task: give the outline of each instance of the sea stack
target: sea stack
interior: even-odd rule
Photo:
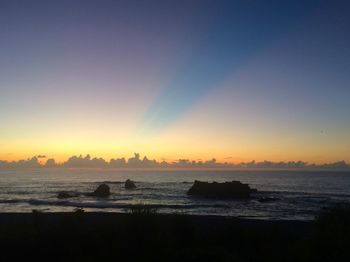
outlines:
[[[109,196],[110,194],[110,187],[106,184],[102,184],[97,187],[97,188],[94,192],[89,194],[91,196],[99,197],[104,198]]]
[[[136,188],[136,186],[134,182],[132,180],[128,179],[125,181],[125,189],[132,189]]]
[[[244,184],[239,181],[226,182],[222,183],[213,182],[213,183],[197,181],[197,179],[187,193],[188,195],[199,196],[210,198],[228,199],[229,198],[250,198],[250,193],[258,191],[255,189],[251,189],[248,184]]]

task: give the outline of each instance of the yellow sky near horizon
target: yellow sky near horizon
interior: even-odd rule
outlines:
[[[255,136],[254,140],[249,133],[228,134],[220,131],[221,136],[217,137],[215,133],[197,134],[195,130],[191,133],[189,127],[186,132],[179,126],[168,133],[144,137],[137,135],[127,138],[111,140],[107,135],[103,139],[91,136],[87,138],[83,136],[65,137],[56,137],[32,139],[19,139],[4,143],[0,146],[0,159],[10,161],[29,158],[38,155],[44,155],[61,163],[73,155],[84,155],[89,154],[93,157],[101,157],[106,160],[123,157],[128,158],[132,156],[134,152],[139,152],[143,158],[144,154],[150,159],[173,161],[180,159],[201,160],[205,161],[214,158],[219,162],[225,162],[234,163],[254,160],[259,161],[267,160],[276,162],[283,161],[303,161],[311,163],[328,163],[343,160],[350,162],[350,157],[347,158],[343,156],[350,156],[349,148],[345,146],[341,148],[334,146],[334,144],[315,137],[313,147],[294,136],[287,135],[283,138],[268,139],[268,135],[259,137]]]

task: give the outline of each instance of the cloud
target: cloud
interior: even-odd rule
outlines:
[[[57,165],[54,159],[48,159],[45,164],[45,167],[50,167],[48,168],[57,167]]]
[[[85,157],[81,155],[69,157],[66,161],[59,165],[53,158],[48,159],[45,164],[40,164],[38,156],[33,157],[26,160],[13,161],[11,162],[0,160],[0,168],[39,168],[43,167],[50,168],[57,168],[61,167],[74,168],[158,168],[232,168],[247,168],[266,169],[266,168],[289,169],[350,169],[350,165],[344,161],[340,161],[316,165],[301,161],[274,162],[265,160],[260,162],[255,161],[236,163],[218,162],[214,157],[210,160],[201,160],[179,159],[175,161],[168,162],[163,159],[159,162],[155,160],[151,160],[145,155],[142,159],[140,153],[134,153],[134,155],[126,160],[124,157],[120,158],[112,158],[109,162],[102,158],[94,157],[93,159],[88,153]]]
[[[4,161],[0,160],[0,168],[38,168],[42,167],[38,160],[39,159],[35,156],[26,160],[12,161],[13,162]]]
[[[89,167],[96,168],[105,167],[109,164],[102,158],[91,158],[90,154],[88,154],[84,157],[81,156],[83,155],[77,156],[73,156],[71,157],[65,162],[63,164],[64,167],[68,167],[72,168],[73,167],[77,168],[81,167],[82,168]]]

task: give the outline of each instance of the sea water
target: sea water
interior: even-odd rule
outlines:
[[[237,170],[233,171],[211,170],[143,170],[119,169],[83,169],[43,168],[35,170],[0,170],[0,212],[31,212],[35,209],[44,212],[68,212],[80,207],[86,211],[119,212],[130,212],[135,205],[147,205],[154,208],[160,213],[170,213],[231,216],[246,218],[274,220],[280,219],[287,220],[312,220],[321,209],[338,204],[350,202],[350,172],[318,171]],[[194,180],[222,182],[236,180],[246,183],[259,191],[251,199],[241,200],[221,200],[200,198],[186,195]],[[85,193],[93,192],[100,183],[107,183],[111,189],[111,196],[104,199],[86,196]],[[65,199],[57,199],[57,193],[64,191],[79,193],[76,197]],[[127,178],[135,181],[137,188],[132,190],[124,189],[124,182]],[[272,197],[276,201],[262,202],[258,200],[267,197]]]

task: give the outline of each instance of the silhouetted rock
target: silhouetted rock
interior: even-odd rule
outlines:
[[[279,198],[275,197],[260,197],[258,201],[262,203],[271,202],[277,201],[280,200]]]
[[[248,184],[244,184],[238,181],[226,182],[222,183],[212,182],[214,183],[204,182],[198,181],[196,180],[193,185],[188,191],[187,194],[190,195],[206,197],[211,198],[249,198],[251,193],[257,191],[251,189]]]
[[[129,179],[127,179],[125,183],[125,188],[128,189],[132,189],[136,188],[136,186],[134,182]]]
[[[110,194],[110,187],[106,184],[102,184],[98,186],[96,190],[92,193],[86,194],[90,196],[101,197],[108,197]]]
[[[58,199],[64,199],[68,198],[73,197],[72,195],[67,192],[59,192],[57,196]]]

